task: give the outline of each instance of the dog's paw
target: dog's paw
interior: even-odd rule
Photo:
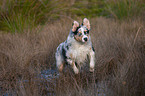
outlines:
[[[74,71],[75,74],[78,74],[79,72],[80,71],[76,68]]]
[[[89,70],[90,72],[94,72],[94,68],[90,68]]]

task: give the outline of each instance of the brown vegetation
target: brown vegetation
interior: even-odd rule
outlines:
[[[38,76],[42,70],[52,69],[56,71],[54,54],[59,43],[63,42],[68,36],[73,20],[63,19],[55,22],[44,26],[39,27],[31,32],[26,32],[22,34],[8,34],[0,33],[0,90],[1,94],[9,94],[23,96],[40,96],[45,95],[68,96],[97,96],[98,94],[112,96],[144,96],[145,76],[144,78],[145,71],[144,73],[145,65],[144,67],[145,59],[145,21],[138,19],[134,20],[122,21],[123,22],[103,18],[91,19],[91,38],[95,49],[96,55],[96,64],[94,73],[90,73],[86,67],[79,75],[75,75],[69,68],[65,68],[66,72],[58,77],[54,78],[49,78],[45,79]]]

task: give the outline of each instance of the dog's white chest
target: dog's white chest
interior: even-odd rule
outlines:
[[[83,63],[86,59],[88,54],[89,54],[89,46],[81,45],[75,45],[71,47],[67,54],[67,57],[69,55],[73,60],[79,64],[79,63]]]

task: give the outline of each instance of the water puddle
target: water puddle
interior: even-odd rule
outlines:
[[[54,70],[43,70],[36,78],[34,81],[34,82],[38,82],[41,83],[39,82],[45,83],[45,82],[49,83],[47,82],[52,82],[52,80],[54,85],[55,81],[54,80],[58,78],[59,78],[60,75],[58,71]],[[107,95],[111,96],[109,95],[112,94],[111,90],[108,89],[106,81],[102,81],[98,82],[95,84],[90,85],[93,86],[94,86],[94,92],[95,94],[93,95],[98,96],[109,96]],[[29,83],[29,80],[20,80],[19,82],[18,80],[19,88],[23,90],[24,89],[24,85],[22,84],[27,83]],[[11,91],[9,91],[2,94],[2,96],[13,96],[17,95],[15,90]],[[85,89],[85,93],[87,94],[91,94],[89,93],[92,92],[92,90],[88,90],[90,89],[88,87],[86,91]],[[50,91],[50,94],[48,91],[47,95],[49,96],[52,95],[54,96],[54,92],[53,95]],[[51,90],[51,88],[46,88],[47,90]]]

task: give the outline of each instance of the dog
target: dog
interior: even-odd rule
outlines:
[[[95,62],[95,53],[94,49],[92,45],[91,38],[89,32],[90,34],[90,23],[88,19],[86,18],[84,18],[83,21],[82,25],[81,25],[76,21],[73,22],[72,29],[71,29],[66,41],[60,44],[57,48],[57,50],[55,54],[56,61],[56,65],[59,71],[62,72],[63,68],[65,64],[70,64],[75,74],[77,74],[79,73],[79,69],[84,63],[87,59],[88,56],[89,58],[88,57],[89,61],[89,68],[90,72],[94,72]]]

